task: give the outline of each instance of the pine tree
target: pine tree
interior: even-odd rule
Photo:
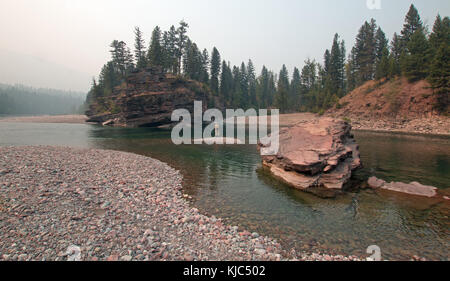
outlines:
[[[379,27],[378,27],[375,38],[376,44],[376,63],[380,62],[381,59],[384,54],[385,49],[388,49],[389,40],[387,39],[385,34],[381,28]]]
[[[356,86],[360,85],[366,81],[374,79],[375,66],[376,62],[376,36],[375,32],[377,27],[374,19],[371,19],[371,23],[365,22],[360,29],[356,39],[356,43],[354,49],[352,49],[354,59],[353,63],[355,76]]]
[[[210,77],[211,75],[210,81],[210,85],[211,89],[214,94],[217,94],[219,90],[219,82],[218,80],[220,72],[220,62],[221,60],[219,51],[218,51],[215,46],[212,51],[211,60],[211,64]]]
[[[413,81],[425,78],[427,76],[430,57],[430,52],[429,43],[424,33],[423,29],[417,29],[411,37],[409,42],[407,46],[408,51],[409,51],[402,61],[402,70],[404,74],[408,77],[410,81]]]
[[[290,92],[289,99],[289,106],[291,110],[293,110],[297,111],[299,108],[301,102],[300,98],[301,84],[301,79],[299,69],[296,67],[294,67],[293,76],[291,82],[290,89],[289,94]]]
[[[312,89],[316,84],[317,78],[317,63],[313,60],[308,59],[304,62],[305,64],[303,68],[302,67],[301,76],[301,83],[302,87],[308,91]]]
[[[331,56],[330,52],[327,48],[324,54],[324,69],[327,74],[330,72]]]
[[[269,76],[269,72],[265,66],[263,66],[261,72],[260,76],[258,78],[257,95],[258,103],[260,108],[266,108],[270,105],[269,98],[269,90],[270,92],[269,85],[269,81],[270,77]]]
[[[140,27],[135,27],[134,33],[135,35],[135,46],[134,44],[135,50],[135,56],[136,66],[138,69],[142,69],[146,67],[147,63],[146,57],[146,53],[145,44],[142,33],[139,28]]]
[[[241,99],[241,101],[240,106],[245,109],[247,108],[249,102],[249,98],[248,89],[249,89],[248,80],[247,68],[244,62],[242,62],[239,70],[240,76]]]
[[[112,49],[110,51],[112,55],[112,62],[114,63],[114,67],[117,68],[117,69],[120,74],[121,78],[123,78],[134,68],[133,59],[133,55],[132,55],[130,50],[126,45],[126,43],[122,41],[114,40],[110,45]]]
[[[224,61],[222,63],[222,68],[220,76],[220,89],[219,91],[220,95],[225,102],[226,104],[224,105],[230,105],[232,101],[233,80],[232,73],[229,65]]]
[[[412,3],[407,14],[405,18],[405,22],[403,28],[401,32],[401,36],[403,48],[407,48],[409,46],[407,46],[412,36],[417,30],[422,29],[423,29],[423,24],[420,18],[419,14],[417,10],[413,4]]]
[[[398,33],[394,33],[390,49],[391,50],[390,55],[391,53],[390,60],[390,65],[389,76],[392,77],[400,75],[401,71],[400,66],[400,60],[402,53],[402,44],[401,37],[396,34]]]
[[[439,111],[448,113],[449,108],[450,76],[450,44],[443,42],[439,48],[438,48],[430,67],[430,73],[428,79],[436,94],[438,103],[437,107]]]
[[[257,84],[255,70],[253,63],[251,59],[249,59],[247,66],[247,77],[248,83],[249,107],[257,107],[257,103],[256,90]]]
[[[161,46],[161,32],[160,27],[156,26],[153,31],[152,34],[151,41],[147,56],[148,64],[152,66],[162,66],[164,65],[164,61],[163,50]]]
[[[233,87],[231,103],[233,107],[237,108],[241,106],[242,102],[242,95],[241,80],[241,76],[240,72],[239,67],[235,66],[233,66],[232,74],[233,80]]]
[[[448,113],[450,85],[450,20],[448,16],[443,19],[438,15],[434,24],[429,40],[432,51],[433,58],[430,67],[428,80],[437,96],[437,109],[441,112]]]
[[[285,65],[283,64],[282,68],[280,71],[278,79],[277,90],[275,104],[279,109],[283,114],[288,108],[288,100],[289,82],[289,78],[287,69]]]
[[[178,51],[179,51],[177,46],[178,38],[177,31],[173,25],[172,25],[169,30],[167,34],[167,40],[165,49],[166,53],[165,55],[167,63],[167,67],[173,72],[171,73],[177,74],[179,69],[178,62]]]
[[[209,59],[209,55],[207,49],[204,49],[201,55],[201,74],[200,81],[207,84],[209,83],[209,72],[208,74],[210,61]]]
[[[442,17],[438,14],[436,18],[435,22],[433,26],[432,33],[430,34],[429,41],[432,48],[436,51],[440,48],[443,43],[450,45],[450,20],[447,16],[443,19],[440,18]]]
[[[185,48],[185,44],[187,40],[187,35],[186,37],[187,29],[189,26],[187,23],[182,20],[179,24],[179,26],[176,32],[177,37],[176,44],[177,49],[176,47],[177,66],[178,68],[177,73],[180,74],[181,72],[181,61]]]
[[[327,79],[330,79],[330,83],[331,89],[329,90],[339,93],[340,96],[343,95],[344,87],[345,63],[345,49],[343,41],[339,41],[339,35],[336,33],[334,37],[331,51],[330,55],[329,62],[325,61],[325,66],[328,62],[328,71],[325,67],[325,71],[327,74]]]
[[[380,80],[378,79],[389,77],[390,75],[390,66],[391,68],[389,52],[387,47],[385,46],[382,52],[381,58],[380,59],[377,64],[376,69],[375,79]]]

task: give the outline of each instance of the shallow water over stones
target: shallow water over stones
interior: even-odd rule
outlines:
[[[449,221],[450,208],[448,204],[391,192],[383,192],[366,189],[349,192],[335,199],[321,199],[309,194],[290,188],[269,176],[261,168],[261,160],[254,145],[199,146],[195,145],[174,146],[170,140],[170,131],[146,128],[134,129],[106,128],[91,125],[69,124],[46,124],[0,123],[0,145],[60,145],[90,147],[128,151],[150,156],[166,162],[183,173],[185,192],[192,196],[191,203],[205,213],[223,218],[228,223],[240,226],[251,232],[255,232],[276,238],[287,248],[292,247],[309,252],[319,251],[326,253],[364,255],[367,247],[374,244],[380,246],[383,259],[409,259],[414,255],[432,259],[449,259],[450,228]],[[355,137],[359,145],[364,168],[355,173],[353,184],[358,186],[371,175],[387,181],[416,182],[437,187],[447,193],[450,183],[450,138],[363,132],[355,132]]]

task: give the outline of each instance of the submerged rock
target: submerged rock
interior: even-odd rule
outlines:
[[[298,189],[314,193],[320,196],[329,197],[335,196],[343,187],[346,182],[350,179],[352,171],[360,167],[361,163],[358,148],[350,132],[352,127],[346,122],[330,118],[323,117],[304,120],[291,127],[280,130],[280,141],[279,150],[276,155],[266,156],[262,156],[263,165],[269,168],[272,174],[290,185]],[[260,149],[265,146],[260,143],[259,147]]]
[[[368,181],[368,185],[372,188],[379,188],[408,194],[429,197],[433,197],[437,195],[437,187],[423,185],[417,182],[412,182],[408,184],[400,182],[391,182],[387,183],[386,181],[379,179],[375,177],[370,177]]]

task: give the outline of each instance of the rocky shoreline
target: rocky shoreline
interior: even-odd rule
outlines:
[[[283,249],[279,243],[273,239],[243,230],[235,226],[224,225],[221,219],[203,215],[195,208],[191,207],[182,192],[181,174],[163,162],[144,156],[123,152],[105,150],[42,146],[25,146],[21,147],[0,147],[0,260],[66,260],[70,259],[91,260],[188,260],[362,260],[354,256],[335,256],[323,254],[305,254]],[[80,250],[79,256],[76,252],[69,253],[67,248]]]
[[[368,119],[353,117],[355,118],[347,118],[354,130],[372,131],[379,132],[391,132],[413,134],[438,135],[450,136],[450,118],[443,116],[436,116],[432,118],[410,119],[389,120],[383,119],[372,120]]]
[[[23,123],[55,123],[78,124],[84,124],[88,118],[84,115],[78,115],[72,114],[74,115],[47,115],[25,116],[14,116],[0,117],[0,122]]]

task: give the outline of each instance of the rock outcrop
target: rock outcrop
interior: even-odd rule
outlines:
[[[332,197],[339,193],[350,178],[352,171],[360,167],[361,163],[359,155],[358,146],[355,142],[350,132],[352,127],[346,122],[326,117],[320,118],[316,117],[308,120],[303,120],[295,125],[290,127],[281,129],[279,133],[280,139],[279,151],[276,155],[266,156],[262,156],[263,165],[267,167],[273,175],[295,188],[325,197]],[[260,150],[263,146],[260,142],[259,146]]]
[[[439,102],[430,85],[426,80],[421,80],[414,82],[409,82],[405,77],[388,80],[384,79],[376,81],[368,81],[348,94],[341,98],[337,104],[326,112],[326,115],[335,118],[342,118],[350,122],[353,129],[366,130],[428,134],[450,135],[450,119],[448,116],[450,112],[450,103],[447,103],[447,107],[442,112],[437,109]]]
[[[86,114],[89,117],[88,122],[94,122],[106,125],[129,127],[158,126],[171,123],[171,115],[173,110],[183,108],[193,112],[194,100],[202,101],[205,110],[210,100],[210,96],[208,88],[203,84],[195,81],[164,73],[160,68],[149,68],[144,71],[131,73],[121,85],[114,88],[111,96],[99,98],[92,102]]]
[[[376,189],[380,188],[381,189],[389,190],[413,195],[429,197],[433,197],[437,195],[437,187],[423,185],[417,182],[412,182],[408,184],[400,182],[387,182],[383,180],[379,179],[375,177],[370,177],[368,181],[368,185],[372,188]]]

